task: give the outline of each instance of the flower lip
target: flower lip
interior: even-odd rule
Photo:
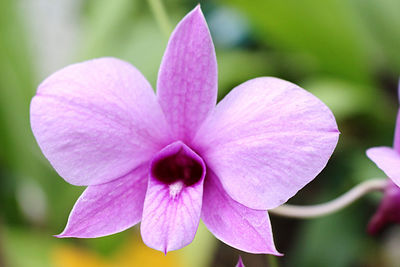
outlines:
[[[205,177],[206,168],[203,159],[195,152],[181,141],[177,141],[167,146],[155,155],[151,163],[151,167],[150,175],[163,183],[169,185],[176,184],[176,182],[180,181],[186,186],[190,186],[195,184]]]

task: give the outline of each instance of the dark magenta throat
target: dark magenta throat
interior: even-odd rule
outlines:
[[[181,141],[177,141],[167,146],[154,156],[151,165],[151,176],[161,182],[168,185],[181,181],[185,186],[190,186],[195,184],[204,178],[205,174],[205,164],[201,157]]]

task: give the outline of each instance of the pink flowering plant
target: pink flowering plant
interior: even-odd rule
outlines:
[[[250,80],[236,87],[217,106],[217,61],[210,33],[199,5],[180,21],[171,36],[159,69],[156,94],[141,73],[127,62],[114,58],[100,58],[68,66],[51,75],[41,83],[31,103],[31,124],[34,135],[43,153],[61,177],[71,184],[87,187],[72,209],[65,230],[56,237],[94,238],[117,233],[140,223],[142,240],[150,247],[165,252],[182,248],[192,242],[201,219],[214,236],[232,247],[248,252],[281,255],[275,247],[268,212],[284,203],[314,178],[325,166],[337,143],[339,134],[334,116],[325,104],[311,94],[294,84],[277,78],[263,77]]]

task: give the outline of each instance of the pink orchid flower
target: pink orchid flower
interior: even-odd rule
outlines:
[[[44,154],[61,177],[71,184],[88,187],[75,204],[65,229],[58,237],[94,238],[120,232],[140,222],[143,241],[150,247],[164,252],[179,249],[192,242],[201,219],[216,237],[231,246],[247,252],[280,255],[274,245],[270,222],[267,211],[282,204],[313,179],[324,168],[337,143],[339,135],[334,117],[329,109],[317,98],[294,84],[275,78],[266,77],[250,80],[238,86],[216,106],[217,92],[217,64],[213,43],[204,17],[199,6],[183,18],[172,34],[160,66],[156,96],[150,85],[138,70],[128,63],[114,58],[102,58],[71,65],[50,76],[40,85],[31,105],[31,123],[33,132]]]
[[[367,156],[390,178],[384,192],[384,197],[377,211],[371,220],[368,226],[368,232],[371,234],[376,234],[385,226],[390,223],[400,223],[400,146],[400,109],[397,116],[393,147],[375,147],[367,150]],[[399,84],[398,93],[400,97],[400,82]]]

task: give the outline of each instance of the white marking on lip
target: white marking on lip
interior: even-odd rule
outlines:
[[[169,185],[169,193],[172,198],[175,199],[178,194],[182,191],[183,186],[183,182],[181,181],[176,181],[176,182]]]

